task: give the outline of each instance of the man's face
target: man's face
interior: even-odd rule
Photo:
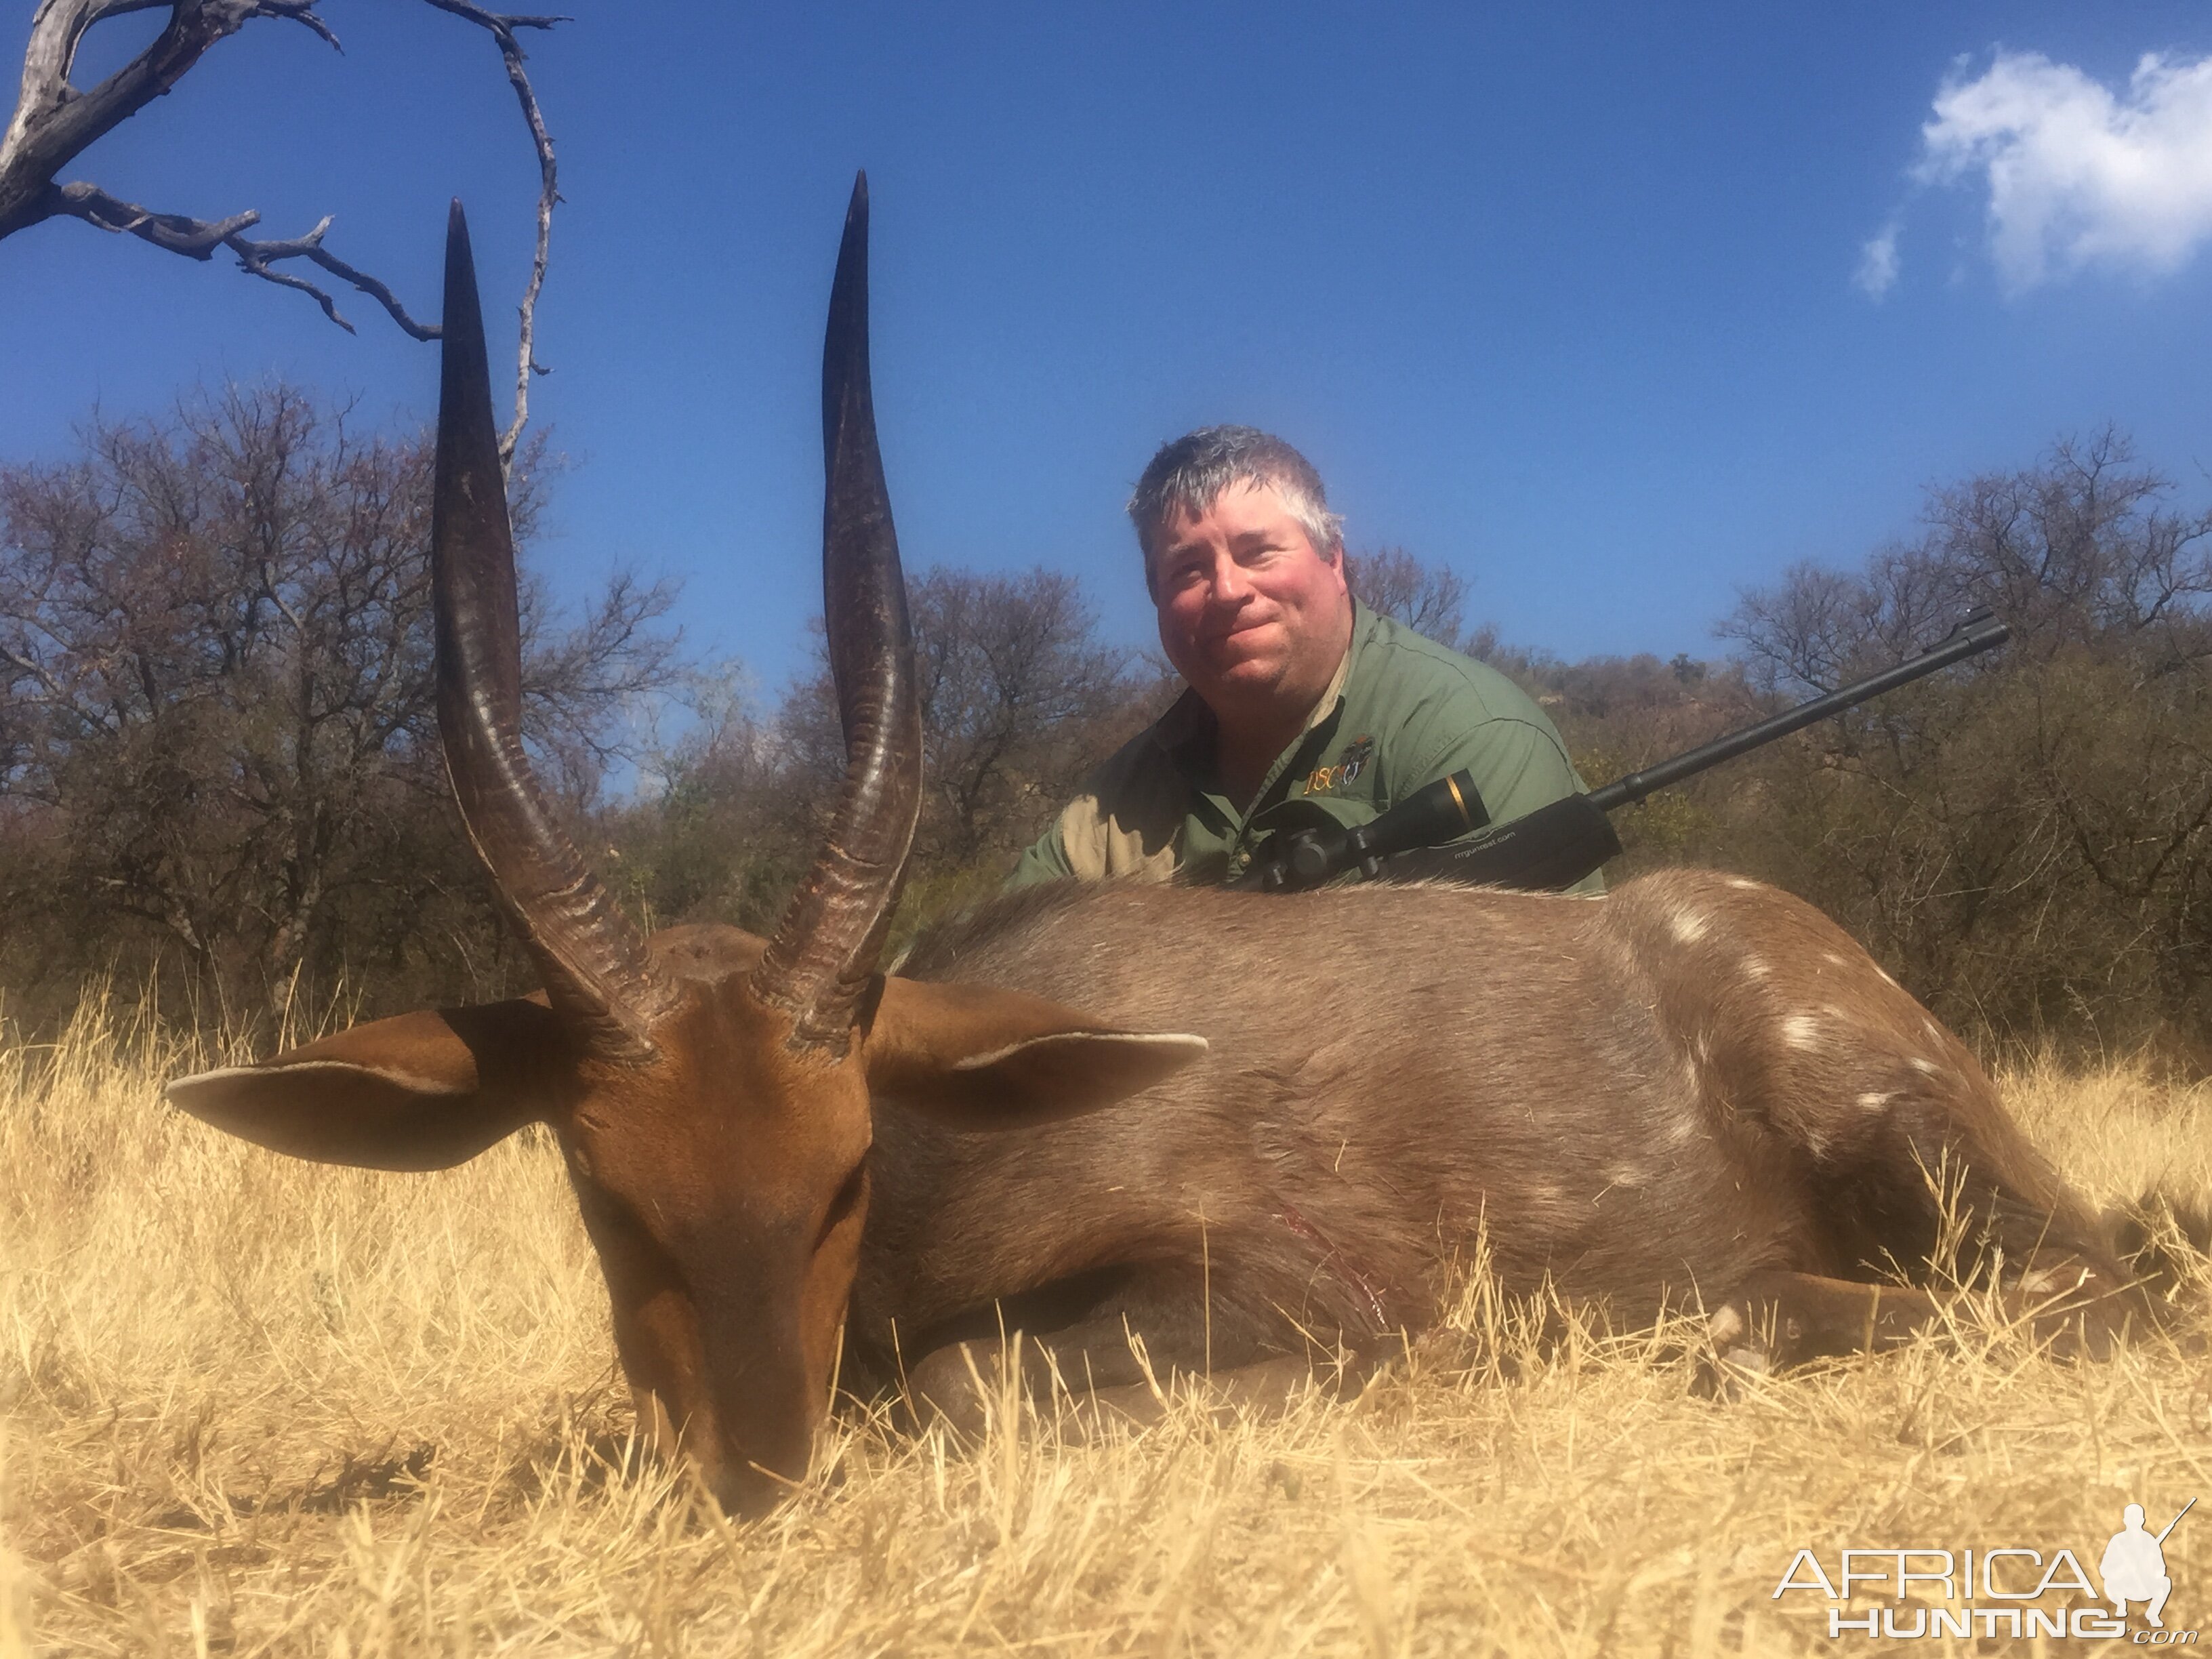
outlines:
[[[1151,564],[1162,647],[1176,669],[1218,714],[1228,714],[1297,705],[1302,714],[1327,690],[1350,638],[1350,600],[1339,550],[1321,553],[1273,485],[1232,484],[1202,514],[1176,513],[1158,529]]]

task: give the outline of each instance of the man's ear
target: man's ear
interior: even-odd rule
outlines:
[[[251,1066],[224,1068],[176,1080],[164,1091],[170,1103],[215,1127],[271,1150],[307,1159],[388,1170],[419,1171],[448,1168],[471,1158],[527,1122],[544,1115],[569,1065],[569,1051],[560,1020],[535,999],[404,1015],[353,1028]]]
[[[988,1127],[1032,1122],[1106,1106],[1152,1086],[1206,1054],[1206,1040],[1189,1034],[1146,1034],[1115,1029],[1073,1009],[1025,994],[967,984],[941,983],[884,979],[865,1051],[871,1092],[945,1116],[962,1127]]]

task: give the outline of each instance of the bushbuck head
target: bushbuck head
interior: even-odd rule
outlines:
[[[921,789],[920,726],[902,580],[872,420],[868,368],[866,177],[855,185],[835,276],[824,356],[824,619],[849,763],[827,837],[772,940],[718,927],[680,927],[646,939],[622,915],[552,817],[522,745],[515,568],[469,240],[458,202],[449,223],[433,550],[438,713],[450,779],[467,831],[544,985],[531,999],[407,1015],[357,1027],[252,1066],[215,1071],[170,1085],[172,1103],[226,1131],[296,1157],[388,1170],[427,1170],[461,1163],[531,1121],[555,1131],[610,1289],[617,1345],[649,1434],[690,1455],[726,1504],[755,1510],[804,1473],[831,1374],[868,1203],[874,1109],[936,1112],[985,1125],[1101,1105],[1146,1086],[1205,1051],[1199,1038],[1118,1031],[1074,1010],[1015,992],[884,978],[876,969],[914,834]]]

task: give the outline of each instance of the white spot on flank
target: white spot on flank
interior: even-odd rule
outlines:
[[[1611,1167],[1605,1172],[1607,1187],[1637,1188],[1644,1184],[1649,1180],[1649,1171],[1640,1166],[1624,1163]]]
[[[1933,1076],[1936,1074],[1939,1069],[1936,1064],[1922,1057],[1916,1056],[1911,1058],[1907,1062],[1911,1068],[1924,1075]]]
[[[1728,878],[1726,884],[1734,889],[1743,890],[1749,890],[1754,889],[1759,884],[1754,881],[1739,877]]]
[[[1802,1049],[1809,1049],[1818,1046],[1817,1023],[1809,1016],[1798,1015],[1787,1018],[1782,1024],[1782,1034],[1784,1041],[1791,1046]]]
[[[1747,957],[1741,963],[1740,970],[1744,977],[1754,982],[1762,982],[1771,976],[1772,969],[1770,964],[1757,957]]]
[[[1823,953],[1822,961],[1827,966],[1839,969],[1847,965],[1845,957],[1835,952],[1830,951]]]
[[[2023,1273],[2017,1287],[2022,1294],[2035,1297],[2080,1290],[2090,1277],[2089,1270],[2077,1263],[2066,1263],[2056,1267],[2045,1267]],[[2070,1271],[2071,1282],[2067,1279]]]
[[[1672,925],[1672,930],[1677,943],[1685,945],[1694,945],[1706,933],[1710,924],[1706,918],[1692,913],[1676,916]]]
[[[1893,1097],[1893,1094],[1887,1092],[1868,1092],[1858,1096],[1857,1104],[1862,1110],[1870,1113],[1881,1112]]]

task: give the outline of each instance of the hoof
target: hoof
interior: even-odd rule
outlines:
[[[1692,1387],[1696,1395],[1733,1405],[1755,1395],[1763,1382],[1776,1370],[1771,1356],[1763,1350],[1749,1347],[1736,1347],[1712,1353],[1701,1363]]]
[[[933,1352],[911,1369],[907,1376],[907,1392],[918,1424],[922,1429],[942,1425],[960,1442],[972,1443],[983,1437],[996,1398],[994,1378],[998,1361],[994,1345],[957,1343]]]

